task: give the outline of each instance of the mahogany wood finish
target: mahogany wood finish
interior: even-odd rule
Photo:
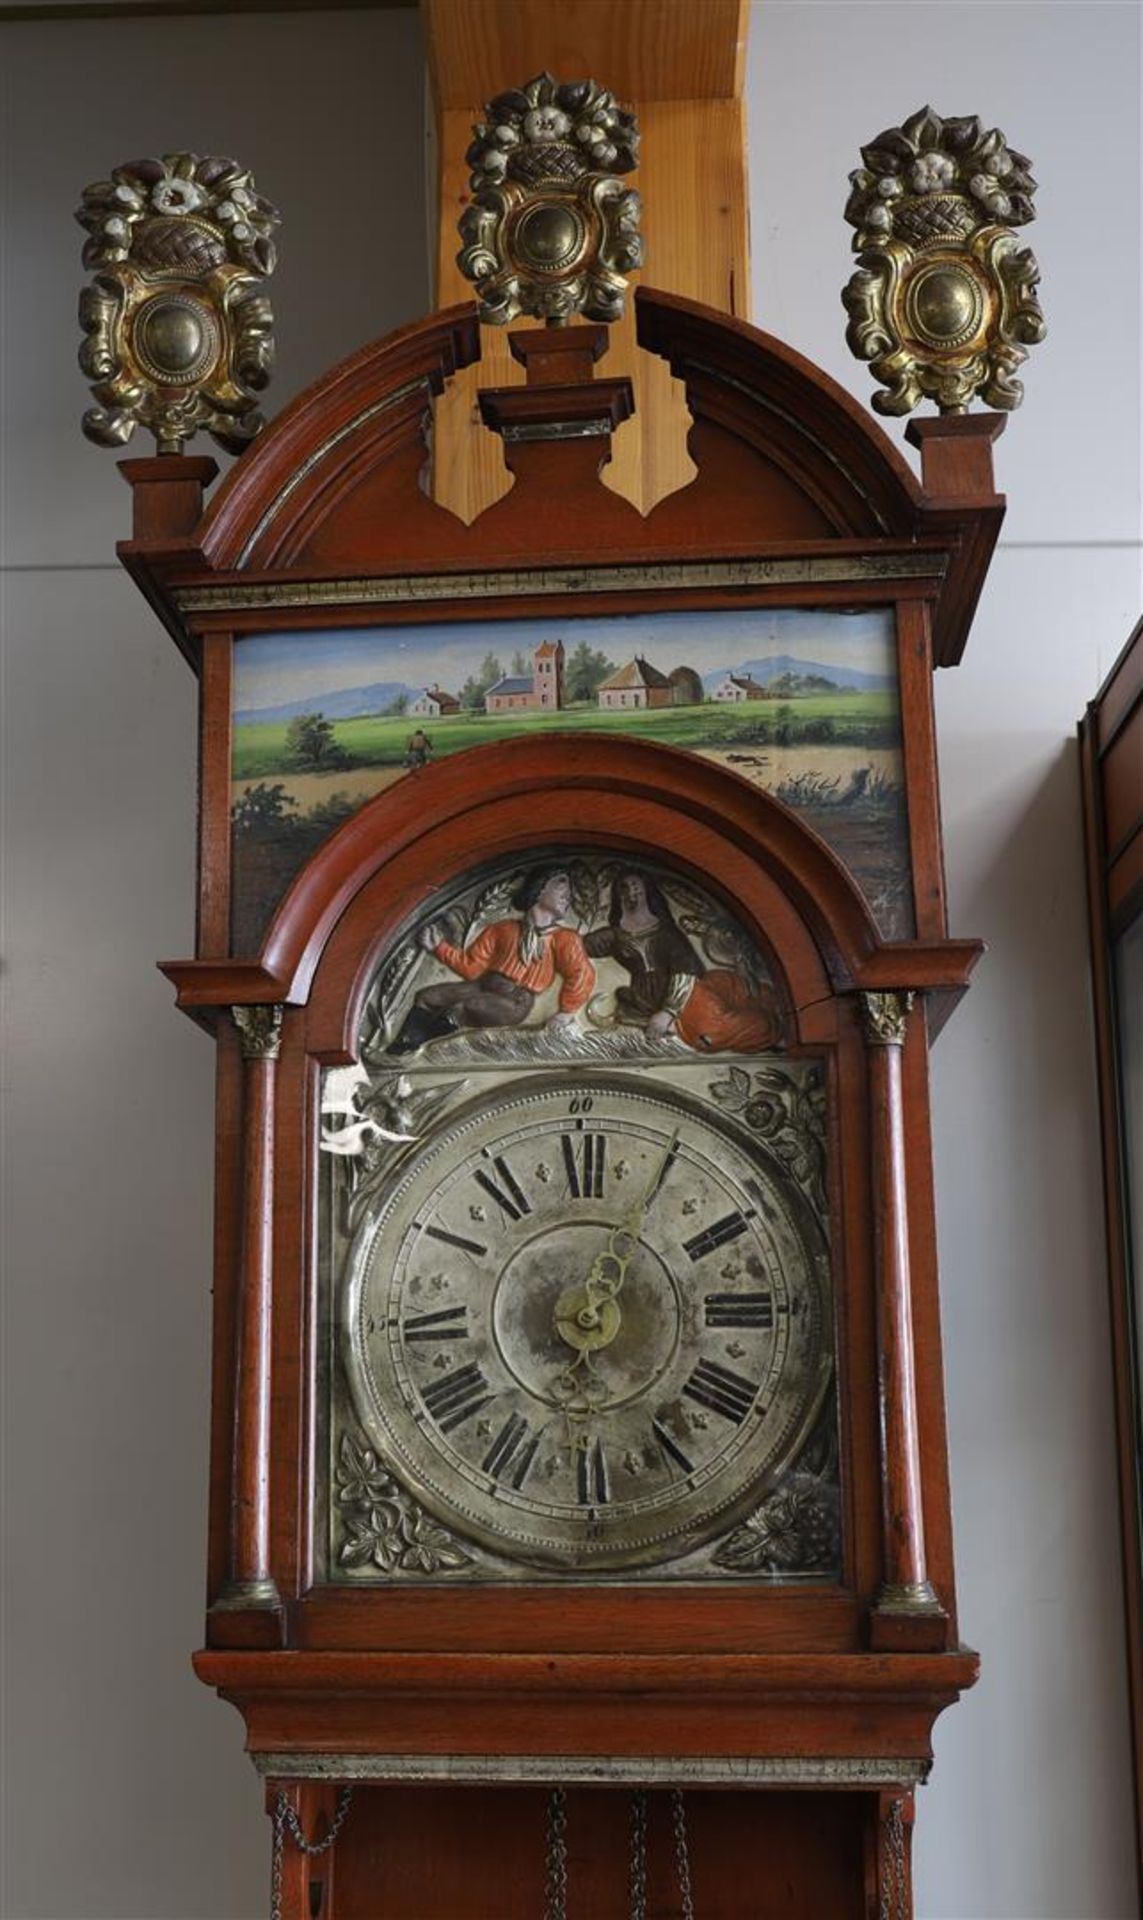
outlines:
[[[1143,626],[1141,620],[1082,721],[1079,731],[1103,1166],[1103,1177],[1119,1482],[1120,1518],[1135,1794],[1137,1884],[1143,1901],[1143,1525],[1143,1452],[1143,1351],[1137,1301],[1141,1276],[1134,1272],[1129,1235],[1133,1209],[1143,1206],[1143,1188],[1127,1163],[1113,943],[1137,923],[1143,909]]]
[[[297,1753],[372,1758],[382,1778],[400,1756],[485,1755],[495,1746],[507,1763],[517,1756],[600,1756],[672,1759],[775,1756],[789,1762],[823,1755],[840,1765],[847,1758],[881,1761],[886,1771],[930,1760],[932,1721],[978,1675],[977,1655],[962,1649],[948,1654],[875,1653],[841,1654],[644,1653],[625,1636],[612,1652],[550,1654],[272,1651],[211,1648],[194,1656],[197,1674],[238,1705],[246,1721],[248,1750],[261,1757]]]
[[[427,1911],[470,1920],[503,1920],[510,1912],[538,1916],[545,1911],[547,1794],[539,1787],[505,1790],[444,1786],[428,1794],[409,1787],[359,1787],[335,1853],[306,1864],[293,1856],[282,1920],[369,1920],[423,1920]],[[687,1795],[687,1827],[696,1912],[705,1920],[788,1920],[793,1887],[804,1887],[810,1912],[834,1920],[874,1920],[880,1912],[878,1884],[879,1795],[867,1793],[802,1795],[779,1791],[764,1795],[726,1791]],[[628,1791],[572,1790],[567,1793],[568,1914],[598,1920],[630,1920],[631,1803]],[[648,1795],[647,1912],[665,1918],[680,1913],[669,1795],[654,1790]],[[327,1832],[329,1789],[293,1787],[307,1835]]]
[[[450,1920],[480,1909],[478,1862],[505,1857],[496,1920],[538,1910],[538,1800],[525,1760],[559,1773],[610,1756],[636,1770],[713,1768],[720,1787],[692,1795],[700,1920],[749,1913],[909,1920],[912,1789],[929,1764],[933,1720],[976,1676],[976,1658],[957,1643],[928,1120],[927,1047],[982,951],[947,932],[930,674],[958,658],[1003,508],[991,482],[992,418],[924,423],[923,484],[854,400],[781,343],[691,302],[644,290],[638,301],[640,343],[684,384],[697,477],[643,517],[602,483],[612,432],[630,404],[625,380],[594,379],[599,329],[513,335],[526,383],[482,393],[485,439],[504,434],[511,489],[468,527],[432,500],[422,486],[432,401],[481,348],[471,307],[451,309],[365,349],[289,406],[196,516],[209,464],[177,458],[124,464],[136,494],[135,535],[121,555],[201,675],[200,913],[196,956],[165,966],[183,1008],[219,1037],[218,1188],[209,1598],[277,1594],[281,1606],[212,1607],[197,1670],[244,1713],[249,1746],[314,1835],[335,1804],[328,1774],[372,1774],[331,1859],[309,1864],[287,1846],[283,1913],[346,1920],[380,1911]],[[315,1546],[321,1383],[315,1196],[321,1067],[350,1060],[371,968],[433,890],[480,859],[580,844],[668,857],[722,899],[768,954],[796,1052],[825,1062],[843,1522],[842,1576],[819,1585],[379,1587],[328,1582]],[[473,749],[407,775],[348,819],[298,872],[254,952],[231,951],[228,811],[233,641],[255,631],[725,607],[891,605],[896,609],[914,936],[887,941],[848,870],[794,813],[710,760],[643,742],[568,732]],[[623,1794],[591,1795],[571,1794],[602,1838],[580,1861],[598,1914],[622,1910]],[[906,1047],[866,1047],[860,997],[870,993],[917,994]],[[244,1059],[226,1009],[284,1007],[280,1062]],[[497,1760],[512,1786],[428,1784],[450,1757]],[[468,1838],[426,1866],[433,1835],[452,1825]],[[753,1763],[764,1765],[765,1793],[729,1792]],[[894,1607],[931,1583],[939,1608]],[[604,430],[566,439],[557,430],[588,421]]]
[[[479,351],[472,307],[458,307],[365,349],[289,406],[220,486],[191,543],[125,543],[123,559],[169,601],[181,586],[294,575],[300,580],[402,572],[416,567],[527,566],[618,558],[635,563],[692,555],[797,554],[883,551],[887,579],[894,550],[932,551],[936,576],[948,575],[936,598],[936,660],[952,659],[990,551],[987,538],[965,542],[966,529],[977,524],[994,539],[1003,501],[957,465],[943,472],[949,492],[926,495],[901,456],[843,389],[773,337],[679,298],[640,288],[637,298],[640,344],[665,359],[684,384],[695,425],[690,440],[699,475],[642,519],[601,484],[570,530],[559,492],[567,444],[547,443],[545,468],[468,527],[427,498],[417,483],[425,458],[427,407],[455,364],[466,364]],[[966,416],[963,437],[986,448],[997,431],[993,415]],[[149,472],[134,481],[147,492],[155,482]],[[965,501],[957,490],[967,478],[973,490]]]
[[[272,1295],[276,1045],[270,1050],[243,1043],[242,1193],[240,1259],[235,1295],[233,1468],[231,1480],[229,1568],[227,1582],[213,1604],[216,1610],[237,1615],[281,1612],[281,1599],[270,1566],[270,1360]],[[261,1623],[242,1622],[243,1629],[252,1624],[256,1636],[261,1636]]]
[[[885,1038],[867,1017],[878,1327],[884,1580],[870,1623],[874,1647],[942,1648],[946,1642],[947,1618],[929,1582],[924,1529],[922,1464],[917,1412],[909,1232],[909,1203],[902,1065],[906,1021],[904,996],[894,996],[902,1009],[900,1034]]]

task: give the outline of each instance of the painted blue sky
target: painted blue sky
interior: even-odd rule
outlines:
[[[237,641],[233,707],[241,713],[311,699],[317,708],[324,695],[375,682],[398,681],[416,687],[435,683],[455,694],[489,650],[500,656],[506,670],[516,648],[528,651],[546,637],[562,638],[569,652],[584,638],[619,665],[639,653],[666,672],[687,664],[703,675],[747,661],[788,654],[825,665],[844,666],[875,674],[895,674],[892,610],[782,609],[762,608],[557,619],[389,626],[364,629],[258,634]]]

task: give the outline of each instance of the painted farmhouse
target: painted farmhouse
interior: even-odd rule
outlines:
[[[419,718],[428,717],[435,718],[460,712],[460,703],[457,697],[435,686],[425,689],[417,699],[410,704],[408,711]]]
[[[751,700],[766,699],[770,697],[765,687],[748,674],[729,674],[712,689],[711,698],[717,701],[739,703]]]
[[[699,703],[702,698],[701,681],[692,668],[678,667],[668,677],[641,656],[636,656],[603,681],[598,690],[598,705],[603,710],[632,709],[652,709]]]

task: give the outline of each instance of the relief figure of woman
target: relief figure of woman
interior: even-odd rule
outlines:
[[[622,1024],[641,1024],[652,1038],[674,1034],[697,1051],[759,1051],[775,1045],[781,1038],[781,1020],[776,998],[768,988],[755,988],[733,969],[707,967],[687,934],[678,926],[660,886],[637,869],[626,869],[612,882],[609,924],[588,934],[583,943],[591,958],[612,957],[628,974],[628,983],[615,992],[616,1018]]]

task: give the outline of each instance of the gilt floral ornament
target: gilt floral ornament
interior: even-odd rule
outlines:
[[[1018,370],[1046,331],[1037,296],[1039,269],[1034,256],[1012,230],[1032,221],[1035,186],[1026,157],[1009,148],[999,129],[985,131],[978,116],[944,119],[927,107],[862,149],[863,167],[852,173],[845,218],[854,228],[858,266],[841,295],[850,318],[846,339],[856,357],[867,360],[883,389],[872,396],[876,411],[897,415],[912,411],[924,397],[934,398],[941,412],[963,413],[978,393],[988,405],[1010,411],[1024,398]]]
[[[280,215],[255,189],[251,174],[234,160],[180,153],[126,163],[85,190],[76,217],[88,232],[82,262],[94,275],[80,297],[80,321],[85,337],[78,356],[97,403],[83,418],[84,433],[100,445],[122,446],[141,423],[154,433],[159,452],[178,452],[189,437],[203,427],[226,449],[239,452],[263,426],[255,401],[268,382],[274,353],[272,309],[261,287],[276,263],[273,236]]]
[[[473,198],[458,224],[463,245],[457,259],[462,272],[475,284],[483,321],[503,325],[523,314],[558,324],[578,315],[609,322],[622,317],[627,284],[623,274],[643,264],[639,195],[618,179],[637,165],[638,133],[635,118],[591,80],[560,84],[546,73],[489,101],[467,153]]]

